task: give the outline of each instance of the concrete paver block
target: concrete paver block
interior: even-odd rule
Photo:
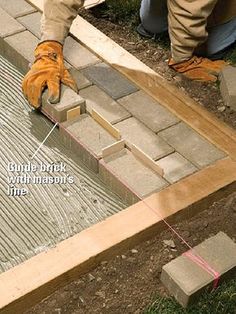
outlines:
[[[120,150],[121,151],[104,158],[100,161],[99,166],[99,175],[104,182],[116,193],[123,199],[130,204],[137,202],[140,198],[144,198],[153,193],[162,189],[168,185],[166,181],[153,171],[147,167],[127,149]]]
[[[134,85],[127,79],[118,72],[108,65],[104,63],[100,63],[89,67],[85,69],[83,69],[83,73],[95,84],[100,88],[102,89],[110,96],[114,99],[118,99],[125,96],[137,91],[138,90],[136,86]]]
[[[47,101],[48,95],[48,90],[43,94],[42,101],[42,108],[44,112],[48,114],[48,116],[52,117],[56,122],[63,122],[67,120],[67,112],[72,109],[78,106],[80,106],[82,114],[84,111],[85,113],[85,101],[80,95],[76,94],[73,90],[68,87],[64,85],[62,85],[61,89],[61,93],[60,102],[56,104],[51,104]]]
[[[28,30],[34,35],[38,38],[40,39],[41,35],[41,18],[42,14],[40,12],[36,12],[34,13],[20,17],[17,20]]]
[[[185,307],[196,301],[199,297],[207,288],[213,288],[214,277],[187,256],[182,255],[165,265],[162,270],[161,279],[165,286],[181,305]],[[227,235],[220,231],[218,234],[206,240],[194,248],[193,253],[197,254],[206,261],[208,265],[220,274],[220,281],[221,281],[235,274],[236,268],[236,245]]]
[[[198,170],[197,168],[186,159],[178,153],[176,152],[174,153],[169,155],[161,159],[156,162],[164,171],[164,177],[168,182],[173,183],[174,183]]]
[[[85,68],[86,67],[99,62],[101,61],[93,54],[87,49],[80,44],[74,39],[72,37],[68,36],[65,41],[64,48],[64,54],[65,60],[66,60],[73,66],[77,69]]]
[[[26,73],[29,69],[29,64],[34,62],[34,50],[37,45],[39,41],[35,36],[28,31],[24,31],[24,32],[19,33],[5,38],[0,40],[0,48],[1,54],[19,69],[22,73]]]
[[[83,89],[91,85],[92,83],[78,70],[72,67],[72,68],[69,69],[69,71],[72,76],[76,82],[79,90]],[[81,91],[79,92],[82,97],[84,96],[81,95]]]
[[[2,37],[2,38],[25,30],[25,28],[13,18],[4,10],[0,7],[0,37]]]
[[[74,124],[78,123],[83,116],[79,116],[81,117],[76,118],[73,120],[69,120],[60,124],[59,127],[62,141],[67,148],[71,151],[75,153],[76,157],[82,161],[89,169],[96,173],[98,173],[98,166],[99,160],[97,156],[91,151],[81,142],[79,138],[76,137],[75,128]]]
[[[232,109],[236,110],[236,67],[230,66],[228,66],[224,68],[220,74],[220,88],[223,99],[226,105],[231,107]]]
[[[117,101],[122,105],[135,117],[142,122],[153,131],[156,133],[177,123],[179,119],[144,92],[143,91],[139,91]]]
[[[28,14],[29,14],[36,11],[37,10],[30,5],[24,0],[0,0],[0,7],[1,7],[10,15],[15,18]]]
[[[89,87],[80,91],[80,95],[84,98],[86,99],[87,111],[91,114],[93,108],[95,110],[101,115],[108,121],[112,124],[116,123],[130,117],[130,113],[104,92],[96,86],[95,85],[90,87]]]
[[[112,136],[101,126],[92,118],[86,114],[82,114],[81,116],[71,123],[67,128],[68,131],[86,147],[87,147],[90,152],[98,159],[102,157],[102,150],[116,142],[113,136]]]
[[[175,150],[170,146],[161,138],[140,122],[136,118],[132,117],[119,123],[115,124],[115,127],[121,132],[122,138],[135,145],[139,148],[146,154],[154,160],[159,159],[169,154]]]
[[[207,166],[222,158],[226,157],[226,154],[220,150],[201,136],[197,132],[192,129],[185,123],[182,122],[180,123],[160,132],[159,135],[168,143],[173,147],[182,155],[190,161],[197,167],[202,168]]]

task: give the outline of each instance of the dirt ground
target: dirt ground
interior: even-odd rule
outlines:
[[[125,313],[129,314],[143,313],[144,309],[154,300],[156,294],[167,295],[160,281],[160,275],[162,266],[185,251],[186,247],[168,229],[150,240],[108,261],[103,261],[95,270],[57,291],[32,309],[26,314],[47,314],[51,313],[82,314],[121,314]],[[202,105],[232,127],[236,127],[236,113],[229,108],[225,107],[222,101],[217,84],[206,84],[189,81],[178,76],[168,68],[166,61],[169,56],[169,49],[150,40],[145,40],[136,35],[129,26],[114,23],[106,19],[99,19],[84,10],[81,14],[89,21],[122,46],[160,74],[190,95]],[[204,208],[204,211],[187,221],[183,221],[173,227],[187,240],[190,245],[194,246],[222,230],[236,241],[236,192],[226,198],[214,203],[209,207]],[[165,240],[172,240],[171,246],[167,245]]]

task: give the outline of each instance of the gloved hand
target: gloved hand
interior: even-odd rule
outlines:
[[[77,85],[64,65],[63,58],[63,47],[60,43],[53,41],[48,41],[40,44],[36,47],[35,52],[35,60],[30,70],[26,75],[23,80],[22,87],[23,92],[26,98],[33,107],[37,109],[41,106],[41,102],[42,94],[45,88],[48,87],[48,101],[51,103],[55,103],[59,102],[60,98],[60,84],[62,83],[70,87],[76,92],[78,92]]]
[[[200,81],[211,82],[209,81],[214,82],[217,80],[217,76],[224,67],[228,65],[229,64],[222,60],[212,61],[206,58],[198,57],[194,56],[190,59],[179,63],[175,63],[173,59],[170,59],[168,65],[172,68],[179,73],[180,73],[193,80]]]

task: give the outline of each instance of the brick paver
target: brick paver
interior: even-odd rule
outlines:
[[[232,109],[236,110],[236,67],[231,66],[227,66],[227,67],[223,69],[220,75],[220,88],[223,99],[226,105],[231,107]]]
[[[29,64],[33,62],[34,60],[34,50],[35,48],[38,43],[38,39],[32,34],[28,31],[24,31],[24,32],[19,33],[5,38],[5,39],[0,42],[0,49],[2,52],[3,56],[4,56],[24,73],[26,73],[29,69]]]
[[[1,7],[10,15],[15,18],[20,16],[28,14],[36,11],[36,9],[34,8],[25,1],[23,0],[0,0],[0,7]]]
[[[29,14],[22,17],[19,17],[17,20],[27,29],[34,35],[38,38],[42,37],[41,36],[40,27],[41,29],[41,18],[42,14],[39,12],[34,12],[36,13]]]
[[[72,109],[78,106],[82,107],[81,108],[81,112],[85,112],[85,101],[80,95],[76,94],[73,90],[66,86],[62,85],[61,89],[61,93],[60,102],[56,104],[52,104],[48,103],[47,99],[48,97],[48,91],[45,92],[43,96],[42,107],[55,121],[59,122],[63,122],[67,120],[67,112]]]
[[[108,121],[113,124],[123,120],[129,117],[130,117],[130,113],[127,111],[120,105],[103,91],[95,85],[80,91],[80,95],[84,98],[86,99],[87,110],[90,114],[93,108]]]
[[[174,183],[198,170],[197,168],[186,159],[178,153],[176,152],[174,153],[169,155],[157,161],[156,163],[163,169],[164,173],[164,177],[168,182],[173,183]]]
[[[177,300],[181,305],[185,307],[197,300],[202,293],[208,288],[212,288],[213,286],[214,276],[209,273],[188,257],[181,255],[164,266],[162,271],[161,280],[169,291]],[[218,234],[206,240],[194,248],[194,252],[204,259],[208,265],[220,274],[221,281],[227,276],[232,275],[231,279],[235,275],[236,267],[236,245],[227,235],[220,231]]]
[[[146,154],[150,157],[155,160],[163,157],[169,154],[175,150],[170,146],[161,138],[149,129],[142,123],[136,119],[137,118],[132,117],[121,122],[115,125],[116,128],[120,130],[122,137],[138,147]]]
[[[25,28],[13,18],[4,10],[0,7],[0,37],[2,38],[13,34],[25,30]]]
[[[205,167],[226,156],[225,153],[220,150],[201,136],[187,125],[182,122],[159,133],[160,136],[173,147],[182,155],[198,167],[201,168]]]
[[[107,157],[102,160],[106,167],[101,163],[99,165],[99,174],[102,180],[127,202],[132,202],[132,198],[136,201],[138,200],[137,196],[143,198],[155,192],[160,190],[169,184],[164,180],[164,179],[147,167],[127,149],[123,149],[123,150],[119,152]],[[119,180],[123,181],[126,184],[121,184]],[[110,173],[110,169],[113,173],[115,174]],[[124,185],[127,184],[128,188]],[[107,166],[109,170],[106,169]],[[131,188],[131,191],[128,189]]]
[[[137,91],[137,87],[133,84],[127,79],[118,72],[108,65],[104,63],[99,63],[101,64],[94,65],[83,70],[83,73],[95,84],[102,89],[109,95],[114,99],[117,99]]]
[[[77,69],[80,69],[91,65],[92,64],[100,62],[100,60],[93,54],[87,49],[80,44],[75,40],[72,37],[68,36],[65,41],[64,48],[64,56],[66,60],[67,61],[73,66]]]
[[[122,105],[135,117],[142,122],[153,131],[156,133],[172,125],[178,123],[179,119],[153,99],[144,92],[143,91],[139,91],[117,101]]]

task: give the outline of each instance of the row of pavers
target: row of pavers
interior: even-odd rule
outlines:
[[[201,169],[212,164],[217,160],[224,158],[225,154],[214,146],[165,108],[108,65],[104,63],[96,56],[70,36],[65,40],[64,53],[66,65],[76,80],[80,90],[79,96],[67,87],[62,87],[60,104],[52,105],[46,102],[46,92],[43,98],[42,110],[51,120],[59,122],[62,133],[62,137],[68,147],[75,150],[89,168],[100,173],[102,179],[130,204],[134,202],[164,188]],[[0,52],[24,73],[28,71],[30,63],[34,61],[34,49],[39,42],[41,14],[23,0],[18,0],[16,6],[14,1],[0,0]],[[91,114],[93,109],[121,134],[121,138],[137,147],[163,170],[163,174],[155,172],[132,153],[128,146],[103,159],[103,150],[121,140],[114,137],[102,124],[97,122]],[[120,181],[124,183],[125,189],[120,189]],[[108,166],[106,173],[102,164]],[[75,108],[81,107],[79,111]]]

